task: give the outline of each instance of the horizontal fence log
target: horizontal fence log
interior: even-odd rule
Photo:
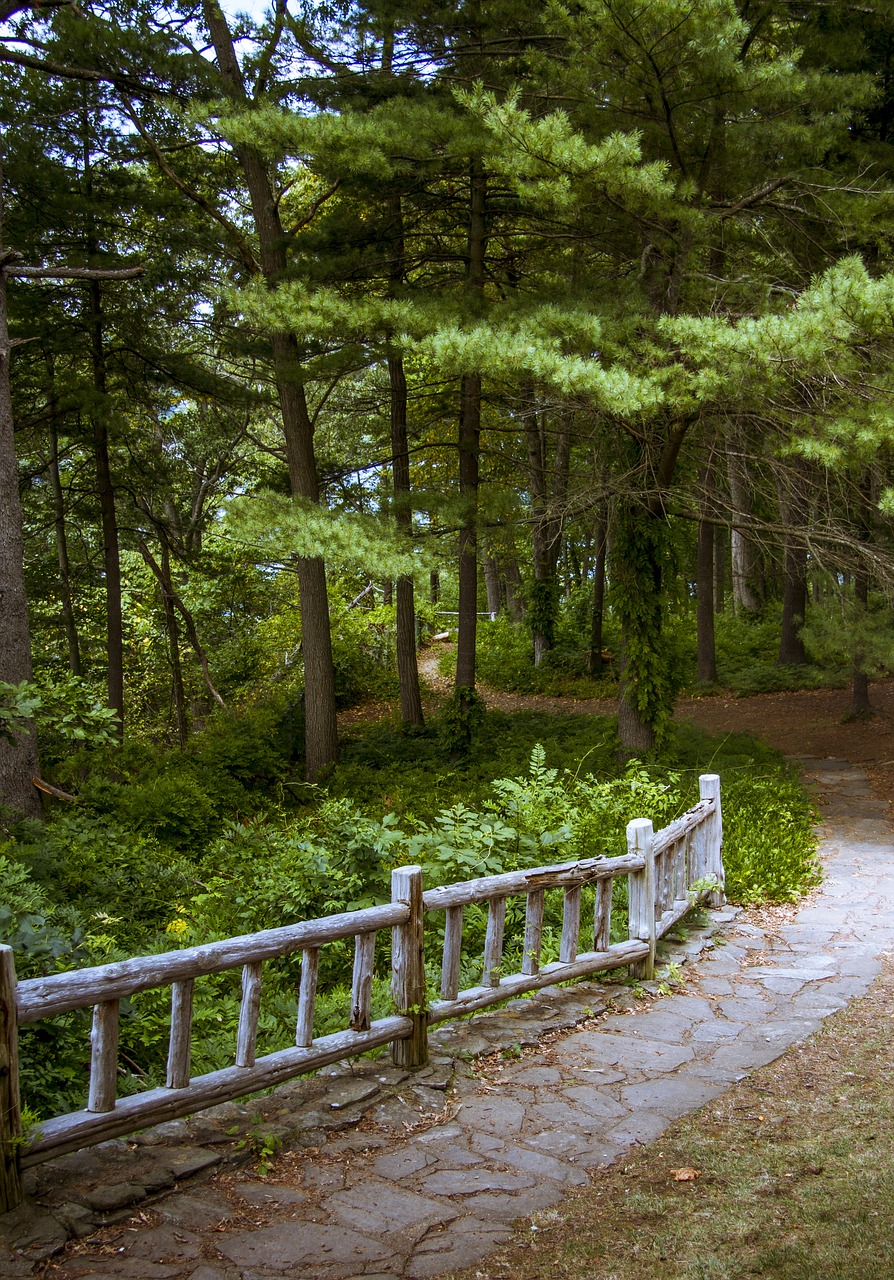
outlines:
[[[101,1113],[81,1111],[43,1122],[35,1139],[23,1149],[21,1165],[27,1167],[69,1152],[280,1084],[298,1075],[365,1052],[380,1045],[409,1037],[414,1026],[409,1017],[393,1016],[374,1022],[367,1032],[344,1031],[320,1038],[309,1048],[291,1048],[258,1058],[252,1067],[231,1067],[194,1078],[185,1089],[158,1088],[118,1100],[113,1111]]]
[[[601,857],[500,874],[424,891],[423,904],[426,911],[440,910],[554,887],[573,887],[642,870],[644,863],[642,857],[627,854],[612,858]]]
[[[713,814],[716,802],[712,799],[706,799],[699,802],[679,818],[675,820],[654,834],[653,841],[653,851],[656,857],[661,854],[671,846],[681,840],[691,831],[704,822]]]
[[[629,941],[616,944],[606,951],[582,953],[573,963],[552,962],[544,966],[534,975],[516,974],[503,977],[497,987],[480,986],[462,991],[454,1001],[433,1001],[428,1014],[429,1024],[441,1022],[456,1016],[460,1016],[530,991],[597,972],[623,967],[647,957],[650,951],[649,942]]]
[[[389,903],[195,947],[21,981],[17,988],[17,1012],[20,1025],[87,1006],[123,998],[139,991],[283,956],[301,950],[313,949],[332,941],[405,923],[410,912],[405,904]]]

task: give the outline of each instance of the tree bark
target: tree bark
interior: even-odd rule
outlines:
[[[411,479],[409,455],[407,383],[402,356],[392,355],[388,360],[390,395],[390,426],[395,520],[399,530],[410,540],[412,533]],[[404,724],[420,726],[424,724],[418,672],[414,588],[412,577],[406,574],[397,580],[396,639],[401,717]],[[391,195],[388,202],[392,226],[392,260],[389,274],[392,288],[396,288],[402,283],[404,275],[404,237],[401,199],[399,195]]]
[[[482,381],[479,373],[469,373],[461,378],[458,441],[460,495],[463,511],[459,542],[458,587],[458,631],[456,685],[457,690],[474,690],[476,675],[477,604],[478,577],[477,570],[477,531]],[[487,195],[487,179],[480,161],[476,159],[470,165],[468,234],[467,238],[465,290],[471,301],[479,305],[483,296],[487,239],[486,209]]]
[[[69,655],[69,665],[72,675],[82,676],[82,668],[78,632],[74,614],[71,584],[70,564],[67,541],[65,507],[59,464],[58,436],[55,421],[51,421],[49,428],[50,458],[49,469],[53,498],[55,538],[59,571],[59,590],[63,624]]]
[[[711,504],[709,497],[713,482],[712,475],[713,468],[710,462],[703,468],[701,478],[703,494],[702,503],[702,518],[698,523],[697,550],[697,669],[699,682],[714,685],[717,681],[717,670],[714,625],[714,525],[706,518],[710,513]]]
[[[492,556],[485,556],[482,560],[488,611],[492,616],[498,615],[502,606],[499,569],[496,559]]]
[[[523,623],[525,619],[525,606],[523,582],[517,558],[511,557],[503,563],[503,576],[506,587],[506,599],[508,612],[513,622],[517,624]]]
[[[111,474],[107,418],[108,404],[100,281],[91,280],[89,286],[89,306],[94,384],[99,402],[92,419],[93,441],[98,500],[100,509],[107,616],[106,644],[108,705],[117,713],[117,733],[124,737],[124,704],[123,615],[119,540],[115,492]]]
[[[591,627],[589,661],[589,670],[592,677],[601,678],[604,671],[604,665],[602,660],[605,589],[605,574],[608,526],[608,514],[604,505],[598,515],[594,551],[593,588],[591,612]]]
[[[865,622],[868,608],[869,592],[869,571],[864,561],[860,561],[855,567],[854,578],[855,622],[857,629],[853,656],[851,714],[852,718],[866,719],[873,715],[869,690],[869,676],[866,666],[867,655],[864,651],[859,629]],[[863,544],[868,543],[871,536],[871,515],[873,508],[871,474],[867,469],[859,486],[857,525],[858,537]]]
[[[162,541],[162,549],[160,592],[162,600],[169,646],[169,652],[172,674],[172,698],[174,706],[178,743],[181,749],[185,747],[188,735],[185,694],[179,648],[179,628],[170,585],[172,581],[169,550],[166,541]]]
[[[727,553],[726,530],[722,525],[716,524],[714,528],[714,610],[717,615],[725,611],[725,598],[727,582]]]
[[[29,621],[24,578],[24,544],[10,384],[10,364],[11,348],[8,334],[5,265],[11,256],[0,251],[0,680],[15,684],[32,679]],[[39,774],[36,729],[31,724],[10,743],[0,738],[0,802],[17,814],[40,818],[42,810],[40,797],[31,780]]]
[[[782,616],[780,642],[777,665],[805,665],[808,659],[800,633],[805,621],[808,594],[807,585],[807,549],[798,531],[803,528],[805,516],[802,482],[806,479],[803,466],[795,466],[795,474],[788,483],[781,478],[778,487],[781,518],[792,532],[784,538]]]
[[[302,650],[304,655],[306,776],[312,782],[321,771],[337,761],[338,747],[334,675],[325,566],[322,557],[300,557],[297,561],[302,628]],[[320,500],[314,446],[314,428],[307,407],[299,349],[293,334],[279,330],[271,336],[274,373],[280,403],[292,495],[315,503]],[[233,148],[247,185],[260,252],[262,274],[270,287],[275,286],[287,270],[287,237],[281,221],[280,208],[262,155],[244,143]],[[203,0],[203,11],[226,92],[238,103],[248,105],[248,96],[228,24],[216,0]]]
[[[534,582],[531,616],[535,667],[540,666],[554,643],[555,614],[558,606],[557,569],[561,550],[562,508],[567,492],[571,438],[567,419],[563,418],[557,431],[553,475],[553,491],[550,499],[548,478],[548,442],[544,415],[532,412],[528,420],[527,432],[530,486],[534,519],[533,528],[533,560]]]
[[[761,611],[761,597],[757,586],[758,578],[756,549],[753,542],[744,531],[742,523],[751,512],[753,500],[747,461],[744,450],[744,437],[741,429],[731,427],[727,442],[727,455],[728,477],[732,510],[731,546],[733,600],[735,609],[754,614]]]

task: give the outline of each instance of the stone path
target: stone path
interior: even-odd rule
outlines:
[[[675,1118],[710,1101],[751,1070],[774,1059],[867,987],[879,969],[878,955],[894,942],[894,847],[884,805],[873,797],[864,773],[841,760],[804,761],[807,776],[816,783],[824,817],[822,853],[827,879],[787,923],[770,930],[746,922],[734,908],[712,913],[707,926],[678,939],[668,955],[672,964],[686,962],[684,991],[641,1001],[629,987],[580,983],[438,1031],[432,1066],[411,1078],[380,1061],[337,1069],[331,1077],[287,1086],[262,1105],[266,1133],[291,1139],[267,1180],[227,1162],[243,1159],[223,1125],[252,1108],[234,1108],[154,1130],[135,1144],[115,1143],[54,1162],[32,1178],[30,1204],[0,1221],[8,1245],[0,1266],[4,1276],[105,1277],[140,1280],[385,1280],[435,1276],[476,1263],[510,1235],[515,1221],[555,1204],[635,1143],[652,1143]],[[67,1235],[86,1236],[80,1246],[63,1245]],[[468,1058],[489,1053],[473,1070]]]

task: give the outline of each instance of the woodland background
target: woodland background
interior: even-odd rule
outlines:
[[[869,3],[616,2],[273,4],[262,19],[214,3],[0,3],[2,238],[0,250],[0,756],[0,924],[19,950],[23,972],[234,932],[377,898],[391,860],[421,859],[435,881],[610,844],[627,817],[651,804],[657,821],[684,806],[697,768],[727,766],[731,886],[740,897],[791,896],[815,878],[807,803],[776,759],[753,744],[714,744],[673,730],[670,713],[680,688],[757,690],[851,681],[854,715],[871,715],[869,680],[891,668],[894,282],[891,239],[894,5]],[[618,695],[618,723],[484,717],[475,681],[517,690]],[[420,640],[447,627],[454,695],[426,725],[416,657]],[[394,694],[401,722],[338,737],[338,708]],[[149,1028],[164,1019],[148,992],[125,1047],[136,1078],[157,1071]],[[219,980],[204,1004],[207,1058],[214,1061],[238,1000]],[[84,1081],[72,1016],[41,1034],[59,1037],[73,1098]],[[35,1098],[53,1096],[39,1044],[31,1067]],[[285,1008],[294,996],[287,971],[274,992]]]

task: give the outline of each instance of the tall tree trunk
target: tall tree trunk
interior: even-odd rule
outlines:
[[[602,660],[605,592],[605,575],[608,527],[608,513],[604,503],[598,516],[594,545],[593,593],[591,611],[591,627],[589,661],[590,675],[600,679],[604,671],[604,665]]]
[[[407,384],[402,356],[394,355],[388,358],[390,393],[390,426],[395,520],[399,530],[410,540],[412,533],[411,477],[409,456]],[[407,574],[397,580],[396,639],[401,716],[404,725],[424,725],[424,718],[419,683],[416,640],[416,621],[413,578]],[[392,260],[389,274],[392,289],[399,288],[404,276],[404,236],[401,197],[393,194],[388,201],[392,227]]]
[[[761,611],[761,597],[758,588],[757,558],[755,545],[744,530],[752,510],[753,499],[745,450],[744,433],[740,427],[730,426],[727,443],[728,478],[732,511],[731,546],[733,600],[735,609],[754,614]]]
[[[853,657],[851,715],[854,719],[867,719],[873,714],[869,691],[869,677],[866,665],[867,658],[860,631],[866,620],[869,596],[869,572],[865,561],[861,560],[854,569],[855,622],[856,632]],[[860,541],[865,544],[869,542],[871,535],[871,514],[873,509],[871,472],[867,470],[862,477],[858,493],[857,531]]]
[[[867,719],[872,713],[869,691],[869,677],[866,667],[866,656],[858,642],[853,657],[851,715],[855,718]],[[864,566],[860,566],[855,574],[854,589],[856,608],[856,620],[858,624],[865,619],[868,604],[869,576]]]
[[[69,555],[67,541],[65,507],[59,464],[58,436],[55,422],[51,419],[49,430],[50,456],[49,472],[53,494],[54,526],[59,574],[59,592],[63,624],[69,655],[69,666],[72,674],[79,677],[82,673],[79,639],[73,606]]]
[[[725,599],[727,580],[727,551],[726,530],[722,524],[715,524],[714,529],[714,610],[717,615],[725,611]]]
[[[10,385],[10,343],[8,334],[5,265],[10,256],[0,249],[0,680],[14,684],[32,679],[29,621],[24,578],[24,542]],[[18,814],[41,817],[41,797],[31,781],[39,773],[36,730],[31,723],[9,743],[0,737],[0,803]]]
[[[699,682],[713,684],[718,680],[717,671],[714,626],[714,566],[713,559],[714,547],[713,526],[703,519],[698,525],[697,588],[697,668]]]
[[[441,595],[440,575],[438,570],[434,569],[430,571],[429,580],[429,600],[432,605],[439,603]]]
[[[805,519],[805,510],[803,484],[806,479],[805,466],[794,464],[793,475],[780,478],[778,488],[781,518],[791,531],[784,539],[782,616],[780,642],[777,665],[806,665],[807,657],[800,631],[805,622],[808,593],[807,574],[807,549],[801,534]]]
[[[711,459],[702,470],[702,517],[698,523],[697,550],[697,671],[699,682],[710,684],[717,683],[717,670],[714,625],[714,527],[707,517],[712,513],[713,466]]]
[[[501,597],[499,567],[496,559],[492,556],[484,556],[483,561],[483,569],[487,601],[487,609],[492,616],[496,616],[501,610]]]
[[[477,606],[477,513],[479,470],[481,389],[481,375],[464,375],[461,382],[459,433],[459,466],[460,492],[463,503],[463,524],[460,531],[458,575],[458,634],[456,680],[456,689],[474,689],[476,674]]]
[[[161,550],[161,571],[160,592],[162,600],[169,645],[169,652],[172,674],[172,691],[178,740],[181,749],[186,745],[188,734],[185,696],[179,647],[180,635],[171,587],[172,579],[169,548],[166,540],[163,540]]]
[[[570,458],[570,434],[568,421],[564,417],[557,432],[551,498],[549,491],[548,443],[545,416],[532,411],[528,419],[527,432],[530,486],[534,519],[533,528],[533,567],[534,579],[529,617],[532,628],[535,667],[540,666],[553,645],[558,599],[557,569],[561,550],[562,505],[566,496]]]
[[[115,492],[111,474],[107,417],[108,407],[107,386],[100,284],[94,280],[89,283],[89,306],[94,384],[99,402],[92,419],[93,441],[98,500],[100,508],[107,617],[106,645],[108,704],[117,714],[117,731],[120,737],[124,732],[124,682],[122,593],[119,540]]]
[[[424,721],[418,674],[414,588],[412,577],[405,575],[397,579],[396,637],[400,703],[402,722],[407,725],[423,725]],[[388,360],[391,394],[390,411],[395,520],[398,526],[409,538],[412,532],[411,490],[407,422],[407,387],[402,358],[395,356]]]
[[[476,674],[477,604],[477,533],[482,381],[480,373],[470,373],[461,378],[458,440],[460,497],[463,511],[459,542],[458,587],[458,631],[456,685],[457,690],[474,690]],[[470,166],[469,209],[465,289],[470,301],[479,305],[483,297],[487,240],[486,204],[487,200],[487,178],[480,161],[475,158]]]
[[[300,557],[297,562],[301,612],[305,683],[306,775],[312,781],[338,758],[338,746],[334,673],[325,566],[322,557]],[[314,428],[307,407],[300,353],[294,335],[280,330],[271,336],[274,373],[280,403],[292,495],[315,503],[320,500],[314,446]],[[267,167],[260,153],[244,143],[233,148],[246,182],[259,246],[262,273],[269,286],[274,287],[287,271],[287,238]],[[238,103],[248,105],[248,97],[229,27],[217,0],[203,0],[203,11],[226,92]]]
[[[526,610],[525,605],[523,581],[518,562],[517,557],[509,557],[503,564],[503,577],[505,582],[507,610],[512,621],[517,624],[524,623]]]
[[[91,345],[91,360],[96,403],[91,419],[97,493],[100,511],[106,605],[107,700],[109,708],[116,712],[116,731],[123,738],[125,725],[124,690],[123,618],[119,538],[115,492],[111,473],[108,432],[110,409],[107,382],[103,310],[101,284],[97,278],[88,282],[87,314]],[[92,148],[91,90],[85,84],[82,88],[81,136],[83,172],[83,190],[87,214],[86,246],[89,264],[95,267],[100,243],[95,229]]]

